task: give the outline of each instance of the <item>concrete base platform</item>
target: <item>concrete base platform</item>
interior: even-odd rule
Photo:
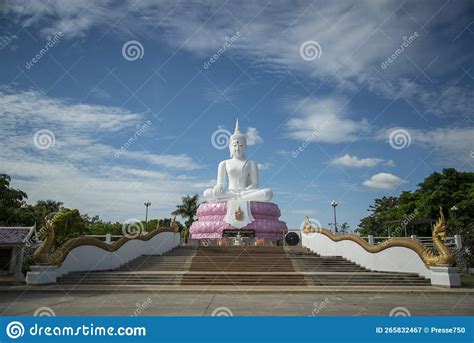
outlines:
[[[314,291],[294,292],[278,292],[275,288],[266,293],[257,291],[223,292],[209,289],[205,292],[189,289],[185,292],[170,290],[137,289],[132,292],[121,291],[117,294],[114,290],[104,291],[95,291],[83,289],[79,292],[54,288],[45,291],[46,286],[42,286],[34,291],[28,290],[24,293],[0,291],[0,315],[31,316],[39,307],[47,307],[57,316],[113,315],[139,316],[210,316],[217,311],[228,313],[235,316],[336,316],[340,315],[353,316],[388,316],[391,311],[403,308],[412,316],[433,316],[438,315],[445,316],[474,315],[474,299],[471,292],[456,290],[442,290],[438,293],[430,287],[431,292],[417,291],[411,288],[409,292],[388,293],[377,290],[362,292],[346,292],[318,289]]]
[[[105,289],[103,285],[65,285],[51,284],[49,285],[26,285],[0,286],[0,294],[13,293],[73,293],[96,292],[106,295],[112,293],[122,294],[123,293],[140,293],[147,292],[170,293],[196,292],[205,293],[283,293],[287,294],[300,293],[329,293],[333,294],[344,293],[376,294],[381,293],[410,293],[417,294],[421,293],[444,294],[462,294],[474,296],[474,288],[453,288],[430,286],[419,287],[407,286],[387,286],[383,287],[375,286],[340,286],[336,287],[320,286],[296,286],[292,287],[284,286],[185,286],[151,285],[131,285],[109,286]]]

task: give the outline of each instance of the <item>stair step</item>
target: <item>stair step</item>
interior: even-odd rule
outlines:
[[[87,272],[71,272],[59,278],[58,282],[65,284],[106,285],[116,286],[127,285],[137,285],[235,286],[296,286],[319,285],[334,287],[351,285],[378,286],[412,286],[429,285],[430,281],[413,273],[379,272],[370,271],[340,256],[319,256],[303,248],[260,247],[178,247],[163,255],[143,255],[114,270]]]

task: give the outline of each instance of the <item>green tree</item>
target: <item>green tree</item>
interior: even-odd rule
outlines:
[[[148,232],[150,232],[158,228],[165,227],[170,227],[171,223],[173,219],[171,218],[163,218],[161,219],[154,219],[148,220]],[[176,221],[177,224],[179,228],[178,230],[180,233],[184,226],[178,221]],[[145,221],[142,221],[142,225],[145,229]]]
[[[59,213],[63,208],[63,203],[58,201],[50,200],[39,200],[36,205],[32,206],[28,206],[27,211],[30,216],[33,217],[37,227],[40,228],[44,226],[44,220],[52,215]],[[31,221],[31,218],[28,220]]]
[[[377,236],[388,236],[389,230],[393,224],[387,225],[386,223],[397,219],[399,211],[399,198],[391,196],[386,196],[374,200],[374,204],[369,206],[370,215],[364,218],[362,218],[357,231],[363,235],[371,234]]]
[[[452,168],[442,170],[442,173],[433,173],[420,184],[416,192],[420,193],[419,207],[423,215],[429,218],[438,218],[439,207],[442,207],[448,217],[448,230],[452,234],[460,232],[454,232],[462,227],[467,229],[474,221],[474,173],[470,172],[459,172]],[[456,209],[454,212],[450,210],[454,205]]]
[[[189,233],[189,229],[188,227],[184,227],[181,231],[180,233],[180,237],[185,240],[184,241],[186,244],[188,241]]]
[[[170,214],[180,216],[187,221],[183,224],[189,229],[192,223],[194,222],[198,206],[198,198],[200,197],[196,194],[192,196],[189,195],[182,197],[182,203],[176,206],[177,209]]]
[[[350,227],[347,222],[345,222],[339,226],[338,227],[338,232],[342,233],[343,234],[344,234],[348,232]]]
[[[59,212],[63,207],[63,203],[61,202],[56,201],[52,200],[38,200],[36,206],[43,209],[44,209],[46,213],[50,214],[51,213]]]
[[[414,192],[405,191],[398,197],[384,197],[380,199],[376,199],[369,209],[371,213],[368,217],[362,218],[357,231],[363,235],[371,234],[376,235],[387,235],[389,229],[397,229],[402,225],[416,227],[415,234],[420,235],[431,235],[430,222],[434,223],[439,217],[439,207],[443,209],[446,219],[448,237],[457,234],[462,236],[463,244],[467,249],[468,254],[472,260],[474,248],[474,172],[459,172],[453,168],[443,169],[441,173],[435,172],[430,175],[420,183]],[[384,225],[387,221],[399,221],[392,224]],[[405,230],[398,230],[399,234]]]
[[[17,225],[21,225],[23,219],[19,220],[18,215],[21,208],[26,205],[27,194],[23,191],[11,188],[10,184],[11,180],[10,176],[4,174],[0,174],[0,224],[6,226]]]
[[[79,210],[75,209],[63,209],[61,212],[54,216],[52,223],[55,235],[55,245],[60,246],[68,240],[75,237],[82,236],[85,232],[86,228],[86,224],[84,220],[80,214]]]
[[[109,221],[106,222],[100,219],[98,215],[91,217],[85,213],[82,217],[85,223],[86,230],[84,231],[88,234],[93,235],[103,235],[107,234],[118,235],[122,235],[122,224],[118,222],[113,223]]]

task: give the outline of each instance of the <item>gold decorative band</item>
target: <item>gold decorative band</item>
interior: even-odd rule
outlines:
[[[33,255],[33,259],[36,264],[43,265],[55,265],[60,266],[64,261],[71,250],[81,246],[94,246],[102,249],[106,251],[113,252],[117,250],[129,241],[134,240],[148,241],[157,235],[164,232],[177,232],[178,226],[173,224],[169,227],[161,227],[156,229],[145,235],[134,238],[122,237],[112,244],[108,244],[94,237],[79,237],[71,239],[66,242],[51,253],[48,251],[51,246],[51,242],[54,238],[54,234],[53,230],[50,230],[46,238]]]
[[[398,237],[393,238],[385,240],[381,243],[376,245],[373,245],[369,243],[361,237],[354,234],[350,234],[336,235],[329,230],[324,228],[316,228],[318,229],[311,228],[310,231],[304,229],[304,233],[316,232],[324,235],[331,239],[332,241],[337,242],[341,241],[348,240],[352,241],[358,244],[365,250],[370,253],[377,253],[389,248],[394,247],[403,247],[408,248],[414,251],[423,259],[423,253],[426,247],[419,242],[410,238]]]
[[[436,266],[451,266],[454,264],[455,260],[453,252],[444,244],[446,233],[445,219],[441,207],[440,210],[440,217],[434,226],[433,235],[433,242],[439,254],[435,254],[430,248],[425,246],[418,241],[410,238],[400,237],[396,237],[385,240],[382,243],[375,245],[370,244],[358,235],[352,234],[336,235],[329,230],[324,228],[313,228],[308,218],[303,225],[303,233],[309,233],[316,232],[326,236],[335,242],[349,240],[358,244],[369,253],[377,253],[392,247],[402,247],[410,249],[417,253],[423,262],[427,267]]]

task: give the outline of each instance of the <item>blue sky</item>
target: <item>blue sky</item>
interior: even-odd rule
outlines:
[[[252,139],[247,156],[259,162],[261,186],[271,188],[289,227],[298,227],[306,214],[327,226],[332,220],[331,200],[338,200],[338,222],[348,222],[354,230],[374,198],[414,189],[427,175],[446,167],[472,171],[474,163],[473,85],[474,9],[470,1],[394,1],[254,2],[106,1],[51,1],[44,3],[22,0],[6,2],[2,12],[0,95],[0,171],[12,175],[14,186],[27,191],[31,203],[41,199],[59,200],[90,215],[99,214],[103,219],[123,221],[144,216],[143,200],[151,199],[150,217],[167,217],[183,195],[197,193],[214,184],[218,161],[228,158],[228,150],[215,148],[211,138],[217,130],[232,130],[237,116]],[[138,48],[138,56],[132,55],[123,47],[132,43]]]

